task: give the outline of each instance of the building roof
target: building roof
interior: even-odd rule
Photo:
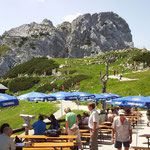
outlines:
[[[7,90],[8,88],[1,84],[0,85],[0,89]]]

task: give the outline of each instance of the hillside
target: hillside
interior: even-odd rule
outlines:
[[[88,13],[80,16],[74,19],[72,23],[64,22],[56,27],[52,25],[54,24],[49,20],[45,19],[40,23],[33,22],[29,24],[24,24],[18,27],[11,29],[3,34],[0,38],[0,77],[6,74],[13,67],[30,60],[34,57],[44,56],[48,56],[54,58],[81,58],[98,55],[99,54],[118,49],[130,48],[134,46],[132,39],[131,31],[126,21],[117,14],[113,12],[102,12],[100,13],[90,14]]]
[[[138,56],[145,55],[145,53],[149,55],[150,54],[146,50],[132,49],[126,49],[122,51],[118,50],[114,52],[110,52],[100,55],[96,57],[77,59],[64,59],[56,58],[50,59],[60,66],[54,71],[52,75],[46,75],[48,74],[43,75],[29,74],[18,72],[22,75],[20,77],[12,78],[9,77],[8,79],[1,80],[1,83],[9,87],[9,91],[6,91],[10,94],[18,95],[32,91],[36,91],[48,93],[52,93],[54,90],[58,91],[62,90],[62,86],[64,85],[66,91],[70,91],[77,90],[92,93],[101,93],[102,89],[102,85],[100,79],[100,74],[99,76],[100,70],[104,75],[106,67],[105,63],[108,58],[111,58],[111,63],[109,66],[109,74],[112,75],[114,70],[119,70],[119,74],[123,69],[123,77],[135,79],[139,79],[134,81],[126,81],[122,82],[116,79],[109,79],[107,86],[107,92],[115,93],[123,96],[136,95],[140,94],[144,96],[150,95],[149,87],[150,83],[149,79],[150,71],[147,67],[148,64],[144,61],[144,66],[145,70],[140,70],[139,64],[143,61],[133,61]],[[19,67],[16,67],[12,70],[17,73]],[[78,81],[80,84],[78,90],[76,84]],[[44,69],[41,64],[41,69]],[[21,65],[25,67],[24,64]],[[38,66],[38,63],[35,64]],[[10,73],[11,75],[11,70]]]
[[[54,113],[59,109],[57,105],[56,107],[56,103],[43,102],[33,103],[35,102],[20,101],[19,105],[18,106],[3,108],[4,109],[0,109],[1,117],[0,122],[0,126],[4,123],[9,123],[13,129],[20,128],[24,123],[24,119],[20,117],[20,114],[25,114],[34,115],[34,104],[35,106],[35,111],[36,121],[38,118],[39,113],[44,114],[45,114],[49,115]],[[35,121],[33,120],[32,119],[31,124]]]

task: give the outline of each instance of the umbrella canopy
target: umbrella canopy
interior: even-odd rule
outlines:
[[[15,106],[19,104],[19,102],[17,98],[9,95],[0,93],[0,107],[5,108],[3,107]]]
[[[17,98],[21,100],[25,100],[28,99],[28,101],[45,101],[46,100],[51,101],[56,100],[56,97],[50,96],[46,94],[38,92],[29,92],[31,93],[24,94],[17,97]]]
[[[118,105],[126,107],[136,107],[148,109],[150,108],[150,101],[147,97],[139,96],[129,96],[120,98],[116,99],[113,99],[112,102],[113,105]]]
[[[57,100],[77,100],[78,98],[76,95],[69,92],[64,92],[60,91],[62,92],[57,92],[49,95],[49,96],[53,96],[57,98]]]
[[[71,93],[75,95],[79,97],[77,98],[81,101],[94,101],[94,98],[95,96],[96,95],[83,92],[72,92],[74,93]]]
[[[95,96],[95,100],[98,101],[108,100],[122,97],[122,96],[115,94],[107,93],[104,93],[100,94],[94,94]]]

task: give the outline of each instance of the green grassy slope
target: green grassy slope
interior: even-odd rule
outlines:
[[[127,50],[129,51],[119,52],[119,51],[107,53],[99,56],[95,58],[71,59],[53,58],[53,60],[59,65],[63,64],[68,66],[63,68],[56,68],[63,74],[59,76],[53,76],[49,75],[45,76],[38,76],[41,80],[31,88],[23,91],[19,91],[15,93],[11,91],[7,91],[8,94],[19,95],[33,91],[35,91],[40,87],[46,84],[50,84],[52,81],[58,86],[60,86],[69,79],[77,76],[82,74],[90,77],[81,81],[80,80],[80,85],[78,90],[81,91],[91,93],[101,93],[102,89],[102,84],[100,80],[100,72],[105,73],[106,67],[104,63],[108,56],[111,56],[114,60],[109,67],[109,74],[113,76],[113,70],[119,70],[120,73],[123,68],[124,72],[123,77],[139,79],[134,81],[124,81],[122,82],[116,79],[109,79],[107,85],[107,92],[110,93],[110,92],[124,96],[138,95],[149,96],[150,94],[150,89],[149,91],[150,83],[149,77],[150,75],[150,70],[148,69],[143,72],[137,72],[131,68],[127,68],[127,64],[134,64],[132,57],[136,55],[141,54],[141,50]],[[27,102],[21,102],[19,106],[5,109],[0,109],[0,115],[1,113],[0,121],[0,125],[5,122],[11,123],[12,128],[18,128],[24,123],[23,119],[18,115],[21,113],[34,115],[34,104]],[[40,113],[47,114],[54,113],[57,109],[53,103],[36,103],[36,117]],[[1,79],[0,82],[8,87],[14,79],[6,79],[8,80]],[[68,87],[70,88],[64,91],[72,91],[76,89],[76,85],[72,87]],[[65,74],[69,70],[74,71],[70,74]],[[49,93],[53,91],[47,91],[44,93]],[[34,78],[31,74],[30,76]],[[60,90],[57,89],[56,92]],[[67,64],[66,63],[67,60]]]
[[[0,109],[0,126],[4,123],[9,123],[13,129],[22,127],[22,124],[24,124],[24,119],[19,116],[21,114],[35,115],[34,114],[34,102],[22,101],[21,100],[18,106],[5,108]],[[46,102],[37,102],[39,103],[35,103],[35,111],[36,121],[38,118],[39,113],[49,115],[55,113],[59,108],[54,104],[56,103],[50,102],[52,103]],[[30,122],[32,123],[35,121],[33,120]]]
[[[139,95],[140,94],[144,96],[146,96],[150,95],[149,89],[148,88],[150,85],[149,77],[150,71],[148,70],[144,72],[139,72],[135,73],[134,74],[132,68],[128,69],[127,64],[134,64],[136,63],[132,60],[134,56],[141,55],[142,51],[138,49],[129,49],[131,50],[119,51],[105,53],[104,55],[97,56],[96,58],[70,59],[54,58],[53,57],[54,62],[55,62],[60,65],[63,64],[63,65],[67,65],[67,67],[61,68],[56,68],[63,74],[60,76],[52,76],[50,75],[45,77],[43,76],[37,76],[40,78],[40,82],[34,85],[33,87],[23,91],[19,91],[14,95],[19,95],[25,93],[33,91],[35,91],[41,86],[48,84],[51,86],[50,83],[56,79],[57,80],[53,83],[59,87],[55,89],[57,90],[55,91],[60,91],[61,90],[61,86],[71,78],[78,76],[80,80],[80,75],[85,75],[89,78],[80,81],[80,85],[78,90],[85,92],[94,93],[101,93],[102,89],[102,85],[100,79],[100,72],[105,73],[105,72],[106,67],[104,61],[110,56],[113,61],[109,66],[109,74],[112,75],[114,69],[119,71],[120,73],[123,68],[125,75],[124,73],[123,77],[133,78],[137,78],[140,80],[134,81],[130,81],[120,82],[119,80],[115,79],[109,79],[107,85],[107,92],[110,93],[108,92],[119,94],[123,96],[135,95]],[[64,91],[71,91],[75,89],[76,85],[73,86],[75,87],[68,86],[70,87]],[[9,79],[6,86],[10,87],[9,86],[14,79]],[[70,75],[65,73],[69,70],[73,71]],[[49,93],[53,91],[46,90],[45,93]],[[13,95],[12,91],[7,91],[8,93]],[[137,66],[140,62],[136,62]],[[3,80],[2,83],[7,81]]]

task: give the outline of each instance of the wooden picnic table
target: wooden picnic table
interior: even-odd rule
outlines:
[[[106,121],[101,124],[106,125],[107,125],[111,126],[112,124],[112,122]]]
[[[80,129],[80,133],[84,133],[89,132],[91,131],[88,129]]]
[[[11,138],[15,138],[17,136],[18,138],[22,138],[26,139],[30,140],[28,139],[33,140],[39,139],[50,140],[66,140],[73,139],[77,139],[77,135],[61,135],[58,137],[49,137],[44,135],[12,135]]]
[[[150,134],[142,134],[144,135],[140,135],[139,137],[143,137],[147,138],[148,142],[147,141],[148,147],[149,149],[150,143]]]
[[[36,147],[40,148],[44,147],[47,148],[45,147],[49,148],[51,147],[55,148],[59,148],[72,147],[74,146],[74,143],[72,142],[66,142],[56,143],[52,143],[47,142],[43,143],[33,143],[32,146],[33,147],[37,148]]]

